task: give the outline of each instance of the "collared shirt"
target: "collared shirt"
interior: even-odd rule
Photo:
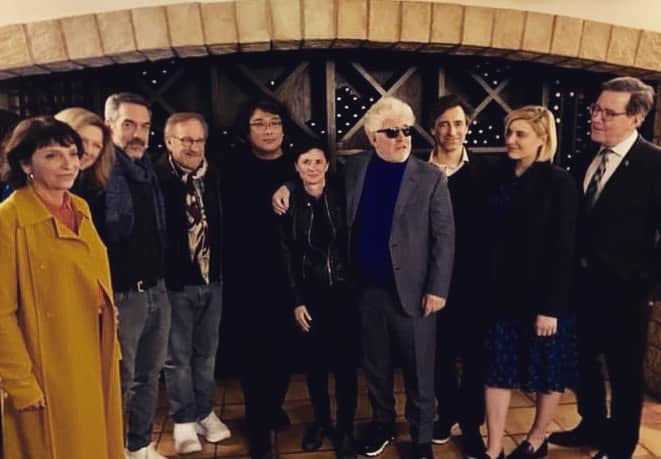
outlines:
[[[445,164],[441,164],[436,161],[435,150],[432,150],[430,156],[430,162],[438,167],[447,177],[451,176],[460,170],[469,160],[466,148],[462,146],[462,155],[459,163],[455,166]]]
[[[609,156],[605,171],[598,185],[594,200],[598,199],[605,185],[618,167],[622,162],[631,148],[638,138],[638,131],[636,129],[622,141],[610,149],[612,152]],[[584,178],[583,187],[583,192],[587,191],[589,184],[601,161],[601,154],[597,154],[592,161],[587,170]],[[599,153],[608,148],[602,145]]]

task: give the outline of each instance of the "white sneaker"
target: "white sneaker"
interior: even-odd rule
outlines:
[[[127,449],[126,456],[129,459],[168,459],[156,451],[154,442],[136,451],[128,451]]]
[[[195,427],[196,423],[190,422],[188,423],[175,423],[173,433],[175,444],[175,449],[178,454],[185,454],[202,451],[202,446],[198,438]]]
[[[208,416],[195,423],[195,429],[199,435],[204,436],[207,442],[216,443],[231,437],[231,433],[226,424],[224,424],[212,410]]]

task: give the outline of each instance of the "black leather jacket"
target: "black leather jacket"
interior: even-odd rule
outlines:
[[[330,179],[327,183],[318,205],[314,205],[314,198],[306,193],[300,181],[291,192],[289,211],[281,218],[279,227],[282,252],[293,299],[293,307],[309,303],[308,292],[337,287],[347,288],[351,285],[348,264],[348,243],[346,223],[345,198],[340,182]],[[329,235],[327,246],[319,247],[314,244],[312,234],[314,220],[318,223],[320,219]]]

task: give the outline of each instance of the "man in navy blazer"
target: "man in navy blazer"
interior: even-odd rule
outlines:
[[[577,332],[579,359],[579,378],[577,388],[578,409],[582,419],[576,429],[551,435],[550,442],[564,446],[592,446],[600,449],[595,458],[630,458],[638,442],[643,396],[643,366],[650,309],[648,303],[651,292],[661,273],[661,245],[658,240],[661,229],[661,148],[643,139],[637,130],[653,106],[654,90],[636,78],[620,77],[603,83],[600,97],[590,106],[591,120],[591,139],[600,145],[595,156],[576,168],[576,174],[584,194],[578,227],[576,288]],[[600,354],[604,355],[611,387],[610,419],[607,414],[604,380],[598,358]]]

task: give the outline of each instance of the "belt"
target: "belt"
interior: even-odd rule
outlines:
[[[142,293],[148,289],[152,288],[153,287],[157,284],[158,280],[156,279],[151,279],[149,280],[140,280],[135,283],[136,284],[132,286],[128,289],[137,291],[138,293]]]

